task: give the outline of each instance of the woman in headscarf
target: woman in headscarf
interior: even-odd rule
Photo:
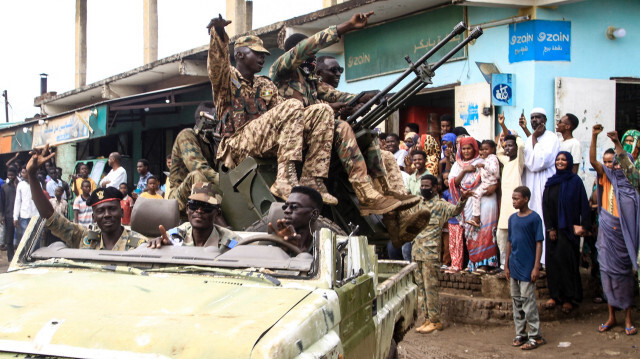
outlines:
[[[459,221],[463,227],[469,253],[469,270],[478,274],[486,273],[488,267],[498,267],[497,248],[494,239],[497,224],[498,210],[497,197],[495,191],[489,192],[479,199],[473,197],[469,198]],[[475,163],[478,159],[479,153],[477,141],[472,137],[465,137],[460,140],[456,157],[456,161],[449,174],[449,188],[451,195],[456,202],[460,199],[460,189],[469,190],[475,190],[480,184],[480,169],[475,167]],[[476,227],[466,224],[467,219],[472,219],[473,201],[481,200],[481,227]],[[454,254],[452,252],[452,267]]]
[[[430,135],[427,134],[422,136],[420,146],[427,155],[427,157],[425,160],[425,166],[428,171],[432,174],[437,177],[440,173],[438,166],[440,159],[440,155],[441,151],[438,142]]]
[[[609,331],[616,323],[615,308],[620,308],[626,312],[625,321],[625,331],[628,336],[638,333],[631,320],[631,308],[633,301],[635,285],[634,270],[638,270],[637,257],[638,243],[640,236],[640,196],[633,186],[626,177],[615,157],[615,152],[611,149],[606,151],[603,157],[604,165],[596,160],[597,135],[603,130],[601,124],[593,127],[590,155],[590,162],[597,174],[597,211],[599,219],[598,235],[596,245],[602,285],[607,298],[609,313],[608,320],[598,327],[599,332]]]
[[[440,173],[450,172],[453,163],[455,163],[455,157],[452,162],[452,158],[455,153],[455,147],[457,136],[452,133],[448,133],[442,136],[441,146],[442,152],[441,159],[439,163],[439,169]]]
[[[634,162],[636,169],[640,170],[640,131],[632,129],[625,132],[622,137],[623,141],[622,140],[623,148],[627,153],[632,155],[632,162]]]
[[[545,243],[546,268],[549,293],[551,298],[543,306],[548,309],[553,308],[557,303],[562,303],[562,312],[569,313],[573,308],[573,302],[580,302],[582,298],[581,278],[579,273],[580,255],[579,249],[580,237],[584,232],[584,228],[590,229],[590,208],[587,195],[581,178],[572,172],[573,158],[569,152],[562,151],[556,156],[555,163],[556,174],[549,178],[545,185],[542,202],[543,216],[547,235]]]

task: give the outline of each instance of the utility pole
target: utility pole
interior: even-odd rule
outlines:
[[[8,94],[7,90],[4,90],[2,94],[2,95],[5,99],[5,118],[7,123],[9,122],[8,109],[9,104],[8,99]]]

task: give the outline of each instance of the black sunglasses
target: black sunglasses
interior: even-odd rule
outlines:
[[[187,202],[187,207],[191,210],[196,212],[199,208],[200,209],[205,213],[211,213],[215,210],[219,209],[219,206],[206,203],[204,202],[191,200]]]
[[[305,208],[309,208],[312,209],[313,207],[302,206],[298,204],[293,203],[291,204],[286,203],[282,205],[282,210],[286,210],[288,207],[291,208],[291,211],[295,211],[299,209]]]
[[[344,72],[344,68],[340,66],[336,66],[329,68],[330,71],[336,73],[342,74]]]

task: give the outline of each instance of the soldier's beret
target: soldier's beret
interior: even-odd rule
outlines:
[[[105,188],[99,188],[93,191],[90,196],[86,203],[89,206],[94,206],[98,204],[110,201],[115,201],[115,200],[119,201],[123,199],[123,194],[117,189],[113,187],[109,187]]]
[[[258,37],[253,35],[249,35],[238,38],[235,42],[234,46],[234,50],[243,47],[247,47],[254,51],[270,55],[269,51],[265,48],[264,48],[262,40]]]

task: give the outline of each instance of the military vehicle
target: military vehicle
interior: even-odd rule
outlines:
[[[234,248],[222,252],[216,248],[166,246],[152,250],[144,245],[128,252],[100,250],[72,249],[59,242],[36,250],[44,220],[34,216],[30,223],[7,273],[0,274],[0,357],[139,358],[397,358],[396,344],[416,319],[416,289],[413,274],[416,265],[409,262],[377,260],[372,247],[364,236],[340,236],[326,228],[316,232],[310,252],[301,253],[297,248],[277,237],[261,233],[241,233],[242,239]],[[154,214],[148,214],[144,221],[154,221]],[[295,253],[290,256],[281,246]]]
[[[475,28],[452,49],[431,66],[426,62],[429,58],[455,37],[464,33],[468,29],[464,23],[460,21],[449,34],[418,60],[414,63],[406,56],[409,66],[399,77],[360,108],[346,120],[352,125],[357,138],[359,147],[364,151],[377,134],[373,129],[386,119],[408,100],[429,84],[437,69],[469,43],[482,35],[481,27]],[[264,220],[272,203],[278,200],[270,193],[269,188],[276,178],[277,165],[275,160],[248,158],[231,171],[220,165],[220,185],[224,195],[222,207],[227,221],[235,230],[259,230],[265,227]],[[322,214],[325,219],[334,223],[347,233],[350,224],[358,225],[362,234],[366,235],[372,244],[386,244],[390,238],[380,215],[360,216],[358,201],[345,173],[336,157],[331,159],[331,176],[326,182],[329,192],[339,200],[339,206],[326,206]],[[390,93],[412,73],[416,77],[395,93]],[[214,117],[201,113],[212,121],[217,121]]]

